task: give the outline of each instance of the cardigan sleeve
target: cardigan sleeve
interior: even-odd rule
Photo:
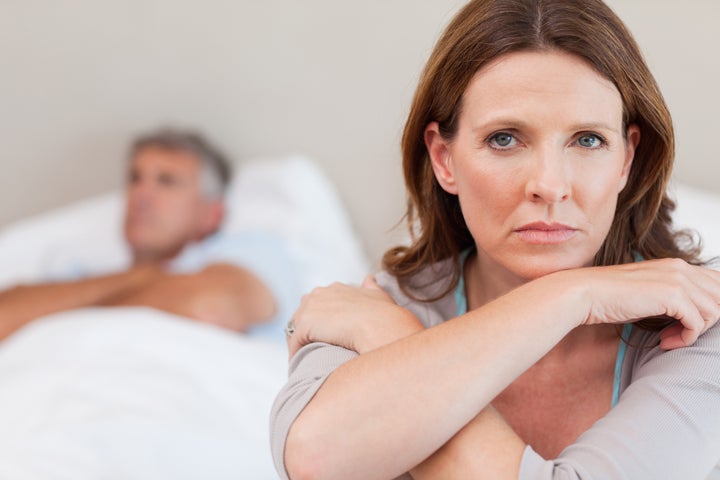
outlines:
[[[661,351],[658,346],[637,348],[631,365],[627,365],[630,382],[622,393],[616,406],[553,460],[545,460],[528,446],[523,453],[519,480],[602,479],[630,480],[659,478],[697,480],[720,479],[720,471],[717,467],[720,456],[720,323],[703,334],[694,345],[670,351]]]

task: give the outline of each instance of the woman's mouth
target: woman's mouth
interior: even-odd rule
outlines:
[[[579,230],[564,224],[557,223],[534,222],[521,226],[513,231],[519,238],[528,243],[540,245],[545,244],[555,244],[562,243],[574,237]]]

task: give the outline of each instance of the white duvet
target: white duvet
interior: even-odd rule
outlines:
[[[42,318],[8,339],[0,349],[0,479],[276,479],[268,448],[268,413],[275,395],[286,379],[287,357],[284,348],[148,308],[85,308]]]

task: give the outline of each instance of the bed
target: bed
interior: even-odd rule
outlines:
[[[286,379],[287,355],[283,340],[247,337],[145,307],[83,308],[50,315],[35,321],[0,343],[0,479],[266,479],[277,478],[270,458],[267,419],[274,396]],[[228,195],[228,216],[222,230],[224,234],[260,231],[273,232],[287,240],[293,265],[303,291],[337,280],[357,284],[368,270],[367,258],[336,191],[314,162],[302,156],[248,160],[235,173]],[[112,192],[21,221],[0,229],[0,289],[17,283],[47,280],[69,263],[81,261],[102,271],[122,266],[128,257],[121,236],[122,192]]]

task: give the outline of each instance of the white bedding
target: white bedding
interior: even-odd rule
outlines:
[[[277,479],[269,454],[268,417],[272,400],[286,379],[287,355],[286,348],[146,308],[97,308],[61,312],[35,321],[0,344],[0,480],[49,479],[56,480],[173,479]],[[247,161],[234,175],[228,197],[229,214],[223,232],[272,232],[284,239],[303,290],[334,281],[360,282],[369,265],[336,190],[314,162],[301,156]],[[123,267],[129,259],[121,237],[122,192],[113,192],[26,219],[0,230],[0,289],[21,282],[50,280],[77,263],[98,273]]]
[[[269,454],[267,418],[272,400],[286,378],[286,351],[277,345],[254,340],[148,308],[80,309],[44,317],[8,339],[0,353],[0,479],[266,479],[276,478]]]

